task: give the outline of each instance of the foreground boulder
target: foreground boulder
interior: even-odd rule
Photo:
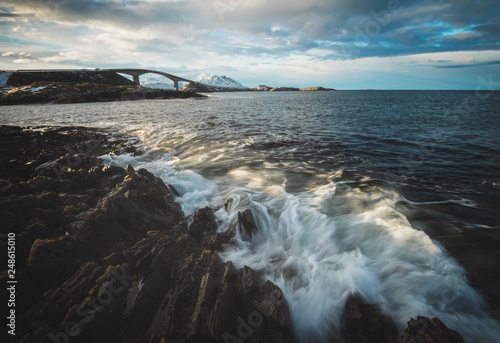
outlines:
[[[394,322],[390,317],[382,312],[379,306],[372,304],[366,304],[358,294],[351,294],[348,298],[341,318],[340,343],[450,343],[464,343],[463,339],[457,332],[446,327],[446,325],[436,318],[430,319],[426,317],[419,316],[416,320],[412,318],[408,323],[408,328],[403,332],[398,334],[398,331]]]
[[[399,343],[464,343],[463,339],[458,332],[448,329],[445,324],[441,322],[438,318],[434,318],[430,319],[426,317],[418,316],[416,321],[412,317],[408,323],[408,327],[403,334],[400,335]]]
[[[357,295],[350,295],[346,302],[345,308],[341,318],[341,342],[352,343],[356,342],[361,343],[396,342],[398,336],[398,332],[395,324],[390,317],[384,314],[376,305],[366,304],[362,301],[361,297]]]

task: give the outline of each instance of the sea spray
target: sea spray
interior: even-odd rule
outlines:
[[[297,335],[301,342],[324,341],[338,330],[341,315],[347,296],[352,292],[359,293],[367,302],[379,304],[398,324],[401,330],[409,318],[420,315],[432,317],[436,316],[474,342],[484,340],[485,336],[494,342],[496,332],[500,329],[497,323],[482,311],[483,300],[467,283],[464,270],[434,241],[423,232],[414,229],[404,215],[395,210],[395,205],[401,196],[389,190],[379,189],[367,192],[346,188],[338,195],[334,195],[335,185],[330,183],[313,191],[292,195],[277,186],[259,190],[246,188],[235,189],[228,206],[217,213],[227,211],[228,215],[218,217],[230,223],[223,223],[225,228],[237,227],[237,213],[250,208],[260,230],[248,241],[243,239],[241,234],[237,234],[238,243],[227,248],[222,257],[226,260],[231,260],[238,268],[246,265],[263,272],[265,278],[274,282],[282,289],[289,303]],[[340,215],[332,215],[320,211],[336,205],[345,207]],[[247,172],[248,184],[255,184],[253,176]]]

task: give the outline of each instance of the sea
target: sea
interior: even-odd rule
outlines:
[[[225,247],[220,258],[232,261],[236,267],[250,266],[282,289],[287,300],[298,339],[302,342],[322,342],[338,330],[345,301],[350,293],[358,293],[366,302],[377,304],[403,329],[410,318],[419,316],[436,317],[461,334],[468,343],[500,342],[500,105],[500,91],[388,91],[364,90],[324,92],[241,92],[208,94],[206,99],[149,100],[97,103],[11,106],[0,108],[0,123],[33,127],[54,126],[87,126],[128,135],[132,143],[146,151],[143,155],[107,155],[101,157],[105,164],[145,168],[175,187],[181,195],[177,199],[188,217],[198,208],[208,206],[214,209],[220,231],[233,230],[236,234],[235,242]],[[242,232],[238,222],[238,213],[250,210],[259,230],[252,235]]]

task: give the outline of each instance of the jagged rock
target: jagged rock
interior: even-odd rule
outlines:
[[[356,294],[351,294],[348,298],[341,318],[340,341],[342,343],[407,343],[464,343],[462,337],[455,331],[448,329],[445,324],[436,318],[431,319],[419,316],[416,320],[411,318],[405,331],[399,335],[395,324],[389,316],[383,313],[377,305],[369,304],[364,303],[360,296]]]
[[[210,208],[206,207],[196,211],[193,217],[193,221],[189,227],[189,232],[192,236],[197,237],[201,236],[204,232],[213,233],[217,230],[217,226],[213,212]]]
[[[254,234],[258,231],[258,228],[256,224],[252,213],[250,209],[246,209],[246,210],[242,212],[238,212],[238,220],[243,238],[246,239],[250,240]]]
[[[360,296],[356,294],[351,294],[347,299],[341,319],[340,342],[345,343],[389,343],[396,342],[398,336],[398,332],[395,324],[390,317],[383,313],[376,305],[364,303]]]
[[[152,173],[145,169],[144,168],[140,168],[138,171],[138,174],[150,180],[150,181],[154,181],[156,178]]]
[[[135,171],[133,167],[129,164],[128,164],[125,169],[126,169],[127,173],[130,175],[136,174],[135,173]]]
[[[399,343],[464,343],[463,339],[458,332],[450,329],[437,318],[430,319],[419,315],[416,320],[412,318],[408,321],[408,327],[399,339]]]
[[[117,224],[133,227],[135,231],[142,231],[146,232],[153,229],[167,228],[178,222],[183,215],[180,205],[173,201],[173,197],[169,189],[162,183],[152,182],[149,180],[136,175],[127,175],[115,188],[98,202],[97,208],[104,213],[104,218],[101,216],[98,221],[108,221],[108,219]]]

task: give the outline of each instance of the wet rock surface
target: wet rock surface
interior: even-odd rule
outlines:
[[[1,229],[3,234],[16,233],[16,336],[4,335],[5,342],[241,342],[294,342],[288,306],[280,289],[270,282],[266,282],[253,270],[247,267],[238,270],[231,262],[223,262],[218,255],[224,244],[231,243],[233,232],[217,233],[217,224],[211,208],[199,209],[188,222],[175,200],[176,190],[144,169],[125,168],[101,165],[98,156],[109,153],[142,153],[125,139],[107,140],[107,134],[84,128],[59,128],[32,130],[3,126],[0,131],[2,137],[0,179]],[[7,274],[3,274],[1,280],[5,285]],[[4,288],[1,292],[2,299],[6,296]]]
[[[396,326],[390,317],[384,314],[377,306],[364,303],[362,299],[356,295],[352,295],[347,299],[341,321],[341,342],[351,343],[352,342],[366,343],[373,342],[396,342],[398,336],[398,332]]]
[[[448,343],[464,343],[462,337],[455,331],[450,329],[437,318],[430,319],[426,317],[420,316],[416,320],[412,318],[407,322],[408,326],[405,331],[399,333],[393,320],[387,315],[383,313],[378,305],[365,303],[360,295],[356,294],[351,294],[347,299],[341,319],[341,325],[339,341],[342,343]],[[335,338],[331,341],[337,342]]]
[[[289,309],[281,289],[247,266],[238,270],[230,261],[223,262],[217,254],[234,239],[234,231],[218,232],[214,214],[211,208],[199,208],[191,218],[186,218],[175,200],[178,191],[145,169],[102,165],[98,157],[104,154],[142,154],[127,137],[115,136],[109,141],[110,134],[92,129],[74,127],[34,129],[0,126],[0,209],[1,251],[6,247],[5,233],[16,233],[16,336],[1,334],[4,342],[295,342]],[[461,337],[438,320],[421,317],[409,321],[407,330],[399,334],[393,321],[375,305],[367,304],[358,295],[352,295],[347,301],[341,320],[341,330],[332,336],[331,342],[446,342],[462,342]],[[239,213],[239,228],[250,236],[258,230],[250,209]],[[1,288],[0,297],[5,300],[7,289]],[[4,285],[8,276],[5,272],[0,278]],[[6,265],[6,254],[2,254],[1,265]]]
[[[448,329],[445,324],[441,322],[438,318],[434,318],[430,319],[426,317],[419,316],[415,321],[412,317],[408,323],[408,327],[400,337],[399,343],[418,343],[422,342],[435,343],[464,343],[464,341],[460,335],[460,334],[453,330]]]

